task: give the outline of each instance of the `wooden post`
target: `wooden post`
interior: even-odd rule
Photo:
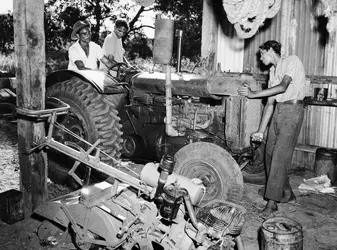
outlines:
[[[40,110],[45,108],[45,47],[44,24],[44,0],[14,0],[14,37],[16,61],[17,95],[17,107],[32,110]],[[18,116],[18,141],[20,172],[20,186],[23,193],[25,209],[25,215],[29,216],[38,205],[45,200],[47,193],[47,159],[45,153],[41,152],[36,152],[29,154],[29,150],[33,147],[34,142],[38,142],[44,135],[44,123],[35,121],[25,116]]]
[[[201,56],[204,58],[208,58],[208,70],[210,71],[214,71],[216,67],[217,42],[218,40],[218,23],[216,19],[216,15],[214,9],[214,1],[212,0],[204,0],[203,3],[202,29],[202,37],[201,52]]]

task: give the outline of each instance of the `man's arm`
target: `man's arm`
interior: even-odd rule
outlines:
[[[264,108],[261,122],[257,131],[251,135],[252,141],[256,141],[261,142],[263,141],[264,134],[267,128],[269,121],[270,121],[274,111],[274,106],[276,102],[275,98],[273,97],[269,97],[266,105]]]
[[[284,93],[287,89],[292,80],[291,76],[285,75],[282,80],[280,84],[277,85],[263,90],[251,91],[250,87],[249,87],[245,85],[245,86],[238,89],[238,93],[243,96],[247,96],[249,98],[258,98],[272,96],[282,93]]]
[[[112,66],[117,64],[117,63],[114,59],[112,55],[105,55],[100,59],[101,63],[103,63],[109,70],[113,69]]]
[[[274,97],[269,97],[266,105],[264,109],[261,121],[259,128],[257,132],[264,133],[273,114],[274,108],[274,104],[275,106],[276,101]]]
[[[85,67],[84,63],[83,62],[83,61],[78,60],[74,62],[78,69],[81,70],[92,70],[89,68]]]

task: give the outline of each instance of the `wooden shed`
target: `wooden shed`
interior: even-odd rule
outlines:
[[[202,51],[202,56],[214,55],[214,65],[221,64],[221,71],[240,72],[247,71],[255,74],[266,73],[259,66],[258,49],[259,45],[268,40],[276,40],[282,43],[282,54],[287,55],[295,54],[302,60],[307,74],[307,85],[306,94],[307,98],[314,97],[314,88],[328,88],[328,97],[327,101],[309,103],[306,107],[305,119],[293,159],[293,166],[313,168],[316,148],[320,147],[337,148],[337,133],[335,126],[337,119],[337,71],[337,45],[336,32],[328,31],[329,16],[324,15],[327,7],[331,10],[337,6],[327,6],[323,4],[330,1],[286,0],[281,1],[278,13],[273,18],[265,19],[264,23],[252,37],[244,39],[239,38],[233,24],[228,21],[226,13],[223,8],[223,1],[205,0],[203,16]]]

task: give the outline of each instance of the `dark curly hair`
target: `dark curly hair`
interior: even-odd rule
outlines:
[[[129,30],[129,26],[126,20],[122,19],[117,19],[115,23],[115,26],[118,28],[124,27],[126,30],[127,31]]]
[[[278,42],[274,40],[270,40],[268,41],[267,41],[259,46],[259,49],[268,51],[271,47],[275,52],[276,54],[281,55],[281,47],[282,45]]]

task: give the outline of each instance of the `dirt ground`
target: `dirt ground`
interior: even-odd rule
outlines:
[[[279,210],[276,215],[285,216],[299,222],[303,228],[303,250],[332,250],[337,249],[337,194],[331,194],[300,193],[297,187],[302,183],[304,178],[308,178],[312,177],[312,173],[296,169],[291,172],[291,183],[297,197],[296,202],[291,204],[279,204]],[[35,218],[28,218],[10,225],[0,221],[0,250],[6,250],[29,249],[75,249],[71,243],[69,236],[65,235],[59,236],[60,239],[55,246],[44,240],[39,239],[36,232],[40,229],[41,221]],[[8,120],[0,119],[0,193],[10,189],[19,189],[19,169],[17,151],[17,146],[16,127],[14,123],[10,123]],[[243,241],[246,250],[259,250],[259,231],[264,220],[260,217],[258,212],[263,208],[266,202],[257,193],[259,185],[245,184],[245,188],[244,197],[240,205],[244,206],[247,210],[244,228],[241,234]],[[49,186],[50,198],[66,190],[51,184]]]

